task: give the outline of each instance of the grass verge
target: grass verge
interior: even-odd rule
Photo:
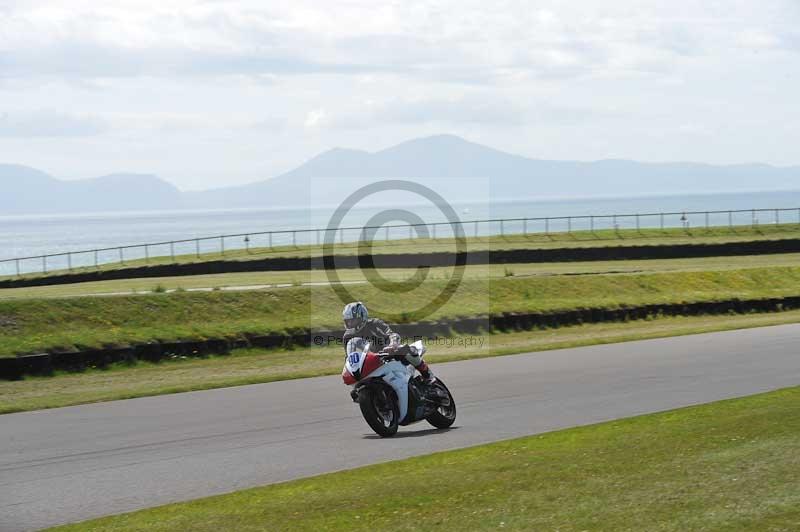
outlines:
[[[80,346],[87,347],[156,340],[198,339],[256,333],[339,328],[342,302],[330,286],[317,286],[242,292],[176,293],[96,298],[0,300],[0,356],[12,356],[16,353]],[[800,283],[800,266],[717,271],[690,271],[621,275],[565,276],[487,279],[465,279],[441,308],[419,316],[411,309],[422,309],[445,289],[446,280],[427,281],[406,293],[391,293],[372,285],[348,286],[353,299],[363,300],[374,314],[396,322],[412,322],[417,320],[479,316],[509,312],[544,312],[586,308],[611,308],[649,304],[699,302],[798,295]],[[398,308],[410,311],[397,314]]]
[[[58,528],[62,531],[278,530],[526,530],[597,531],[650,530],[673,531],[696,530],[796,530],[800,527],[800,430],[800,387],[770,393],[637,417],[341,472],[121,515]]]
[[[342,349],[336,346],[285,351],[239,350],[228,356],[203,359],[175,359],[154,363],[140,362],[132,366],[114,365],[107,369],[88,370],[82,373],[63,373],[50,377],[29,377],[19,381],[0,381],[0,414],[105,401],[325,375],[339,374],[342,366]],[[746,328],[794,323],[800,323],[800,310],[781,313],[738,316],[674,317],[619,323],[592,324],[556,329],[466,337],[473,343],[432,344],[426,359],[434,365],[446,361],[488,357],[518,353]]]
[[[139,278],[4,289],[0,290],[0,299],[78,297],[90,295],[113,295],[157,293],[172,290],[195,290],[204,289],[249,290],[260,287],[283,287],[327,283],[328,279],[326,272],[318,270],[306,271],[290,271],[230,273],[148,278]],[[465,268],[465,279],[497,279],[511,276],[515,277],[569,275],[621,274],[626,273],[652,273],[676,271],[689,271],[726,270],[765,267],[800,266],[800,254],[790,253],[744,256],[608,261],[474,265]],[[373,278],[377,270],[344,269],[337,272],[340,279],[346,282],[365,282],[368,275]],[[416,269],[381,269],[380,276],[393,281],[409,280],[416,273]],[[428,278],[433,280],[448,278],[452,268],[430,268]]]

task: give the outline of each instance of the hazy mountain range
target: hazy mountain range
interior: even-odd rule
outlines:
[[[91,179],[64,181],[32,168],[10,164],[0,164],[0,214],[80,212],[124,210],[296,206],[338,203],[360,185],[386,178],[410,179],[431,186],[450,201],[477,201],[489,199],[542,198],[586,196],[620,196],[764,190],[791,190],[800,188],[800,166],[778,167],[761,164],[749,164],[720,166],[694,163],[645,163],[623,160],[604,160],[592,162],[556,161],[525,158],[473,143],[450,134],[411,140],[374,153],[338,148],[324,152],[291,171],[273,178],[247,185],[196,192],[182,192],[168,182],[154,175],[119,173]]]

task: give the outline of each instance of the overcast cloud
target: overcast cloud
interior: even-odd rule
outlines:
[[[376,150],[412,137],[449,132],[505,150],[537,158],[592,160],[611,157],[653,161],[688,160],[721,163],[758,161],[782,165],[798,164],[800,69],[800,6],[795,0],[657,1],[399,1],[395,2],[307,0],[288,2],[238,1],[0,1],[0,162],[31,165],[63,178],[88,177],[120,171],[155,173],[187,190],[254,181],[277,175],[323,150],[337,146]]]

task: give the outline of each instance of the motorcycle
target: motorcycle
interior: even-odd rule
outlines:
[[[394,353],[374,353],[369,351],[369,343],[363,350],[348,353],[342,375],[345,384],[353,386],[350,398],[359,405],[365,421],[381,437],[394,436],[399,427],[426,420],[433,426],[441,429],[450,427],[456,419],[456,405],[450,391],[440,379],[434,378],[433,382],[426,382],[419,376],[415,376],[415,369],[405,359],[405,354],[412,353],[422,357],[426,350],[421,340],[412,344],[400,346]]]

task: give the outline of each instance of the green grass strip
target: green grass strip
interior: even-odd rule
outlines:
[[[225,356],[166,359],[156,363],[141,361],[131,365],[120,363],[101,369],[89,369],[79,373],[59,373],[46,377],[28,377],[15,381],[0,381],[0,414],[132,398],[336,374],[342,371],[342,349],[336,345],[287,350],[242,349]],[[442,362],[611,343],[748,328],[800,323],[800,311],[789,312],[717,316],[673,317],[614,323],[597,323],[554,329],[489,334],[467,337],[471,342],[430,345],[426,358],[434,367]]]
[[[12,356],[16,353],[74,346],[101,346],[105,344],[157,340],[197,339],[252,333],[339,328],[342,303],[329,286],[287,288],[247,292],[174,293],[94,298],[10,300],[0,301],[0,356]],[[489,279],[466,279],[445,305],[430,315],[416,316],[411,309],[419,309],[436,297],[447,283],[444,279],[428,281],[407,293],[388,293],[370,285],[349,286],[352,296],[367,303],[373,315],[384,316],[403,310],[393,321],[410,322],[425,319],[468,317],[509,312],[545,312],[584,308],[611,308],[649,304],[718,301],[736,298],[749,299],[798,295],[800,284],[800,266],[717,271],[697,271],[620,275],[565,276]]]

